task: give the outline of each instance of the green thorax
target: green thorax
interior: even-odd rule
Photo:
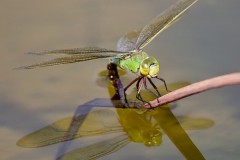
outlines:
[[[127,70],[131,71],[131,72],[136,74],[140,74],[139,72],[140,66],[142,62],[145,58],[149,57],[147,53],[143,52],[139,53],[132,53],[130,56],[125,58],[126,59],[114,58],[113,61],[115,63],[121,68],[125,70]]]

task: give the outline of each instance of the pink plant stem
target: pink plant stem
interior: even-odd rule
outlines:
[[[218,88],[231,85],[240,85],[240,72],[236,73],[234,73],[216,77],[198,82],[179,89],[168,93],[168,94],[162,96],[157,99],[154,100],[149,102],[151,105],[151,106],[147,103],[142,107],[147,108],[152,108],[160,106],[168,103],[173,102],[186,97],[206,91],[211,89]]]

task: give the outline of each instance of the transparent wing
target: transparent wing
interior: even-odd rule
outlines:
[[[70,55],[66,57],[64,57],[56,58],[48,61],[35,64],[31,65],[23,66],[16,69],[31,69],[39,67],[44,67],[57,65],[64,64],[73,63],[91,60],[105,58],[112,58],[125,54],[130,54],[128,53],[119,51],[111,50],[106,49],[97,47],[87,47],[85,48],[80,48],[68,49],[56,50],[52,50],[36,52],[29,52],[29,54],[41,55],[50,54],[50,55],[53,54],[59,55],[60,54]]]
[[[112,153],[117,151],[119,150],[129,143],[130,143],[130,139],[129,139],[128,135],[124,134],[119,136],[118,136],[111,139],[96,143],[88,146],[71,151],[65,154],[58,158],[56,159],[59,160],[74,160],[78,159],[85,160],[94,160]]]
[[[158,34],[178,20],[183,13],[194,4],[197,0],[180,0],[175,4],[171,6],[163,12],[158,16],[151,21],[150,22],[150,23],[145,26],[139,35],[135,47],[136,50],[140,50],[144,47],[155,38]]]
[[[48,54],[59,54],[76,55],[81,55],[94,54],[98,54],[102,53],[100,54],[109,53],[121,53],[121,51],[110,50],[108,49],[96,47],[85,47],[83,48],[79,48],[67,49],[53,50],[41,51],[33,52],[29,52],[29,54],[41,55]]]
[[[142,29],[139,29],[128,33],[120,38],[118,41],[117,46],[117,50],[124,52],[126,52],[133,51],[135,48],[136,43],[140,33]]]
[[[99,110],[93,111],[86,115],[82,115],[77,117],[70,117],[59,120],[45,127],[27,135],[19,140],[17,143],[18,146],[30,148],[35,147],[40,147],[49,145],[57,143],[64,141],[73,139],[86,136],[90,136],[99,135],[117,132],[123,132],[123,129],[121,125],[118,120],[118,118],[114,111],[103,109],[104,110]],[[75,133],[71,131],[76,130]]]
[[[31,65],[23,66],[16,69],[32,69],[40,67],[45,67],[58,65],[62,64],[66,64],[79,62],[91,60],[105,58],[112,58],[117,56],[117,53],[99,54],[96,53],[92,54],[90,53],[86,55],[77,55],[66,57],[56,58],[49,61],[47,61]]]

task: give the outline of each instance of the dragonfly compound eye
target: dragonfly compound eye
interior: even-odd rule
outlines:
[[[148,76],[149,78],[156,77],[158,75],[159,71],[159,64],[157,60],[155,59],[157,58],[152,57],[148,57],[146,58],[141,62],[140,69],[140,73],[144,76]]]

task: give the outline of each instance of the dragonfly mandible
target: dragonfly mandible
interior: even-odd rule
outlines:
[[[49,50],[45,51],[35,52],[29,52],[36,55],[55,54],[64,54],[68,56],[53,59],[52,60],[36,64],[20,67],[26,69],[31,69],[39,67],[44,67],[72,63],[81,62],[90,60],[106,58],[111,59],[111,62],[116,64],[119,67],[123,69],[131,72],[137,74],[138,77],[125,87],[125,91],[133,84],[136,82],[137,93],[136,98],[144,102],[145,102],[142,98],[140,92],[144,86],[145,90],[149,90],[147,87],[147,79],[153,87],[157,93],[152,93],[157,96],[161,96],[155,85],[151,79],[154,78],[161,80],[164,84],[167,91],[168,89],[165,80],[159,77],[158,78],[159,68],[159,64],[156,58],[149,56],[145,51],[144,53],[143,48],[151,42],[157,35],[170,26],[180,18],[184,12],[192,6],[197,0],[180,0],[168,8],[159,15],[153,19],[144,27],[138,30],[133,31],[128,33],[119,39],[117,46],[117,50],[112,50],[103,48],[95,47],[76,48],[70,49]]]

